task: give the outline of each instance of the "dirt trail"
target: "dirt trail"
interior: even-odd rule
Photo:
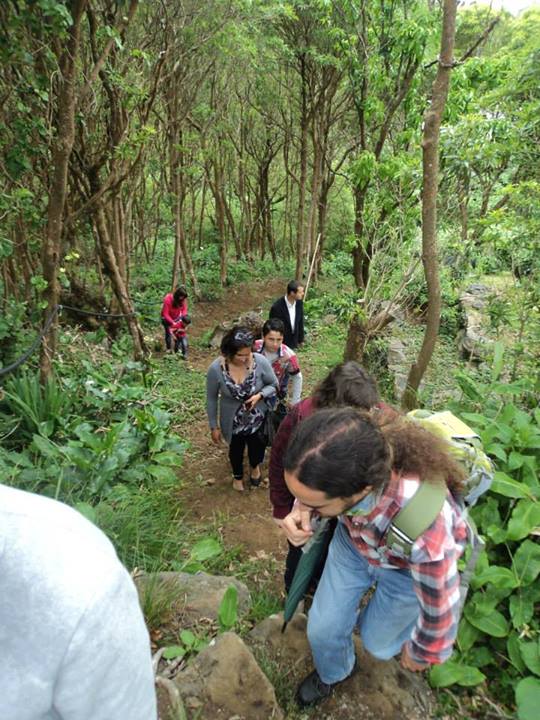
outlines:
[[[207,420],[205,416],[182,428],[182,435],[191,442],[182,467],[183,487],[180,491],[181,503],[188,513],[187,521],[200,525],[217,520],[226,547],[241,546],[242,559],[276,557],[276,581],[280,585],[287,544],[272,519],[268,490],[263,488],[238,492],[232,490],[232,479],[226,445],[218,448],[211,443]],[[195,340],[224,320],[230,321],[247,311],[262,307],[265,313],[271,300],[280,296],[286,284],[281,278],[230,288],[221,300],[214,302],[199,302],[196,307],[196,318],[190,333],[191,343],[189,364],[195,370],[205,373],[210,363],[217,355],[216,351],[209,348],[195,347]],[[262,476],[267,477],[268,450]],[[248,463],[246,457],[245,474],[247,478]]]

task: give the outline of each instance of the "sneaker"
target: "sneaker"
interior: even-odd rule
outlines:
[[[298,688],[296,696],[297,703],[302,707],[312,706],[329,697],[335,687],[351,677],[358,669],[356,658],[352,671],[342,680],[332,684],[324,683],[320,678],[317,671],[315,670],[307,676]]]

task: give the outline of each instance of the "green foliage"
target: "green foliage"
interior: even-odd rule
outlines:
[[[231,585],[226,590],[218,608],[218,622],[220,631],[224,632],[232,629],[238,620],[238,592],[236,586]]]
[[[187,658],[195,655],[203,649],[208,646],[208,640],[205,638],[199,637],[190,630],[183,630],[179,632],[178,640],[178,644],[167,646],[162,654],[165,659],[172,659]]]
[[[452,407],[480,433],[485,451],[494,459],[497,469],[492,487],[470,512],[486,543],[486,551],[478,563],[460,625],[456,649],[451,659],[441,666],[432,668],[430,678],[433,685],[439,687],[455,684],[466,686],[479,684],[486,679],[496,688],[501,699],[508,702],[508,688],[515,688],[519,720],[529,719],[533,700],[537,694],[540,672],[539,640],[540,626],[534,607],[540,602],[540,588],[537,581],[540,574],[540,481],[538,470],[540,455],[540,413],[522,409],[512,402],[531,386],[526,382],[505,384],[498,381],[504,365],[504,356],[500,345],[495,352],[491,382],[482,384],[463,371],[456,377],[464,395]]]
[[[8,414],[17,422],[17,436],[26,442],[31,441],[36,434],[45,438],[51,437],[61,428],[65,426],[69,418],[72,402],[61,382],[51,377],[44,385],[40,384],[39,375],[29,372],[23,372],[19,375],[7,378],[0,408],[5,424],[8,420]]]

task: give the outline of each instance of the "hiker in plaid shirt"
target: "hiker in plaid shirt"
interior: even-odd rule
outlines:
[[[308,634],[316,668],[300,685],[297,697],[300,706],[312,705],[330,695],[334,686],[352,675],[357,668],[352,633],[357,626],[365,649],[379,659],[389,659],[398,654],[403,668],[419,671],[446,660],[451,655],[459,619],[459,578],[457,563],[467,541],[467,527],[453,495],[461,489],[465,474],[436,437],[396,414],[389,423],[376,422],[377,411],[368,416],[350,408],[320,410],[297,426],[284,461],[286,483],[296,499],[294,510],[282,523],[292,544],[305,544],[311,533],[310,520],[313,513],[328,517],[339,516],[338,526],[330,545],[328,558],[309,613]],[[419,483],[444,478],[448,488],[446,500],[434,522],[416,539],[408,556],[395,546],[387,547],[386,536],[391,521],[417,490]],[[374,585],[375,590],[366,606],[359,612],[361,597]]]

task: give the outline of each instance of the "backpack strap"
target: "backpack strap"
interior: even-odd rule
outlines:
[[[385,543],[390,550],[395,549],[409,557],[412,547],[417,538],[430,527],[442,509],[447,495],[447,485],[442,479],[435,481],[422,481],[415,493],[394,517],[387,531]]]

